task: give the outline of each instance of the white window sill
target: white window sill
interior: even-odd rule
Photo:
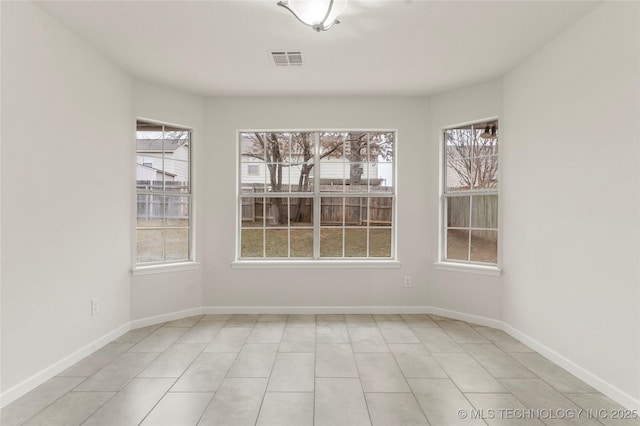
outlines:
[[[502,271],[498,266],[492,266],[469,264],[458,263],[452,262],[435,262],[434,265],[435,269],[440,270],[469,273],[493,276],[500,276]]]
[[[199,269],[200,263],[196,262],[179,262],[181,263],[161,264],[157,265],[139,266],[132,268],[132,273],[134,276],[155,274],[162,273],[183,271]]]
[[[232,269],[326,269],[393,269],[400,268],[402,264],[400,261],[392,260],[375,260],[347,261],[325,260],[319,260],[309,261],[305,260],[299,261],[294,260],[286,261],[273,261],[251,260],[239,260],[231,263]]]

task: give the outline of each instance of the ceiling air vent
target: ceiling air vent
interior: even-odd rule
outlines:
[[[295,66],[302,66],[302,56],[300,51],[292,51],[288,52],[282,51],[271,51],[271,55],[273,59],[273,64],[278,67]]]

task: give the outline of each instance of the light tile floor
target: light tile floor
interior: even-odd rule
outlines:
[[[613,420],[611,414],[622,407],[504,332],[495,329],[432,315],[208,315],[192,317],[130,331],[1,410],[1,426],[27,425],[60,426],[89,425],[116,426],[185,426],[189,425],[332,426],[360,425],[389,426],[422,425],[608,425],[624,426],[640,424],[638,419]]]

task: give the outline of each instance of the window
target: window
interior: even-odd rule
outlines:
[[[250,132],[239,132],[239,148],[240,152],[238,202],[239,240],[237,258],[243,260],[279,260],[288,259],[311,260],[375,260],[395,258],[394,235],[394,216],[395,200],[394,167],[395,131],[332,131],[302,132],[288,131]]]
[[[498,234],[498,151],[497,120],[452,128],[444,130],[443,165],[444,174],[443,179],[442,214],[443,222],[441,256],[444,261],[496,266],[498,262],[497,256]]]
[[[183,128],[138,120],[136,136],[136,181],[137,203],[136,244],[136,262],[138,266],[175,263],[192,260],[191,223],[190,153],[191,131]]]

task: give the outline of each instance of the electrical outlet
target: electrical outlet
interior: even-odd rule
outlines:
[[[99,299],[97,298],[93,298],[91,301],[91,315],[96,315],[99,311]]]
[[[412,277],[410,276],[405,276],[404,279],[404,286],[405,288],[409,288],[412,287]]]

